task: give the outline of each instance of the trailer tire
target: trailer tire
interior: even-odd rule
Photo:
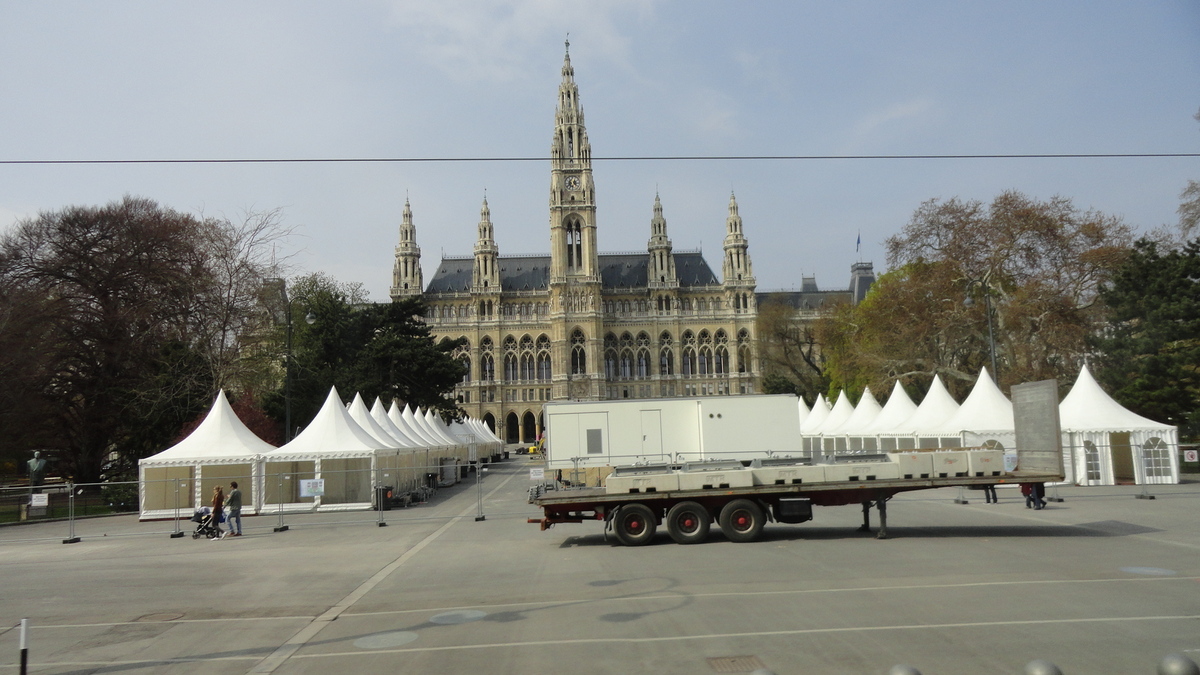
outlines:
[[[709,533],[711,517],[707,510],[700,504],[690,501],[675,504],[669,511],[666,518],[668,534],[677,544],[693,544],[705,542]]]
[[[639,503],[622,506],[613,517],[613,527],[615,535],[622,544],[629,546],[638,546],[648,544],[653,538],[656,532],[656,518],[654,512],[648,507]]]
[[[765,523],[765,514],[762,508],[753,501],[745,499],[736,499],[727,503],[720,512],[719,523],[722,531],[731,542],[747,542],[754,541],[761,533]]]

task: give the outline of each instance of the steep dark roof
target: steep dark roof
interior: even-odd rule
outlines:
[[[797,310],[815,310],[841,302],[851,302],[854,296],[848,289],[840,291],[781,291],[759,292],[755,294],[757,303],[760,308],[768,304],[783,304]]]
[[[503,256],[498,260],[502,291],[548,290],[550,255],[540,256]],[[643,288],[647,286],[648,253],[632,254],[599,254],[599,263],[603,289],[630,288]],[[464,292],[470,291],[474,259],[470,257],[444,258],[426,288],[425,293]],[[686,288],[720,283],[700,252],[682,252],[673,254],[680,285]]]
[[[648,272],[649,254],[600,254],[599,261],[603,289],[625,288],[645,288],[648,284]],[[683,288],[716,284],[720,282],[699,252],[673,253],[679,285]]]

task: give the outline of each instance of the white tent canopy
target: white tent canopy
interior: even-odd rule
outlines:
[[[414,440],[399,427],[395,423],[388,415],[385,407],[379,398],[376,398],[375,402],[370,411],[371,417],[392,436],[400,442],[402,447],[409,448],[424,447]]]
[[[398,438],[378,423],[367,409],[361,395],[357,392],[347,411],[350,416],[361,428],[386,447],[394,448],[407,447]]]
[[[307,427],[290,442],[264,455],[264,474],[280,476],[278,483],[267,481],[264,490],[266,505],[285,510],[351,510],[369,507],[376,454],[382,451],[395,451],[394,447],[372,436],[353,419],[342,402],[335,388],[331,388],[325,403]],[[303,485],[319,485],[324,494],[306,494]]]
[[[139,461],[139,499],[141,518],[159,518],[174,515],[176,504],[189,517],[193,508],[206,504],[213,485],[220,484],[224,486],[231,480],[242,482],[246,496],[244,512],[254,513],[256,478],[259,472],[258,456],[274,450],[274,446],[262,440],[244,425],[233,410],[224,393],[219,391],[207,416],[194,431],[177,444],[157,454]],[[176,500],[176,487],[181,492]]]
[[[817,434],[823,434],[827,431],[831,432],[839,427],[849,419],[854,411],[854,406],[850,403],[849,398],[844,389],[839,392],[838,398],[821,426],[813,432]]]
[[[891,393],[882,409],[867,428],[862,431],[864,436],[875,436],[883,432],[890,432],[911,417],[917,411],[917,406],[908,395],[898,379],[894,385]]]
[[[810,414],[810,410],[807,406],[802,396],[798,396],[797,399],[797,414],[798,412],[797,422],[798,428],[802,425]]]
[[[153,456],[140,460],[140,464],[154,465],[229,462],[233,463],[244,462],[260,454],[274,450],[274,446],[262,440],[241,422],[229,403],[224,392],[219,391],[209,413],[190,435],[175,445]]]
[[[823,395],[819,393],[817,398],[814,402],[813,406],[806,418],[802,421],[800,431],[802,435],[811,435],[815,434],[829,416],[830,412],[830,408]]]
[[[936,435],[943,437],[959,436],[963,445],[970,446],[981,445],[987,441],[993,441],[1009,447],[1015,442],[1015,431],[1012,404],[1003,394],[983,367],[971,392],[953,416],[944,423]]]
[[[1178,433],[1176,427],[1151,420],[1126,409],[1110,397],[1095,380],[1085,364],[1072,388],[1060,405],[1060,424],[1062,432],[1067,480],[1082,485],[1108,485],[1120,483],[1179,483]]]
[[[874,442],[864,444],[862,437],[873,421],[881,412],[881,407],[871,392],[869,387],[865,387],[864,392],[853,412],[841,425],[821,434],[827,438],[833,436],[834,451],[838,454],[849,453],[858,453],[867,450],[871,451],[876,450]],[[826,442],[826,451],[828,452],[828,442]]]
[[[891,436],[897,439],[899,449],[924,448],[935,448],[941,445],[937,432],[957,411],[959,406],[945,388],[939,376],[935,376],[926,395],[912,416],[889,431],[881,431],[880,436]]]
[[[343,455],[371,456],[377,450],[390,447],[367,432],[354,420],[341,402],[336,387],[331,389],[324,404],[312,421],[290,442],[268,453],[268,459],[279,459],[285,457],[313,458],[322,456]]]
[[[418,419],[407,404],[399,414],[404,425],[403,429],[407,432],[410,432],[422,440],[424,444],[430,447],[443,446],[445,442],[437,438],[430,433]]]

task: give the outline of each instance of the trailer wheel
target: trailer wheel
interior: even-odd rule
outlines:
[[[709,532],[711,519],[707,510],[697,502],[688,501],[675,504],[669,511],[666,518],[668,534],[677,544],[691,544],[700,543],[706,540]]]
[[[613,526],[616,537],[623,544],[629,546],[645,545],[651,541],[656,531],[656,522],[655,515],[649,507],[639,503],[622,506],[613,518]]]
[[[754,502],[746,499],[736,499],[729,502],[722,508],[719,518],[719,523],[722,531],[731,542],[749,542],[758,538],[765,524],[765,515],[761,507]]]

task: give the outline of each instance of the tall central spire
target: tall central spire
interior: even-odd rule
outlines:
[[[551,283],[570,280],[586,283],[599,282],[595,217],[595,195],[591,163],[591,150],[584,122],[584,115],[569,53],[569,41],[567,41],[559,86],[551,151],[551,176],[550,215],[552,258],[551,263]]]

